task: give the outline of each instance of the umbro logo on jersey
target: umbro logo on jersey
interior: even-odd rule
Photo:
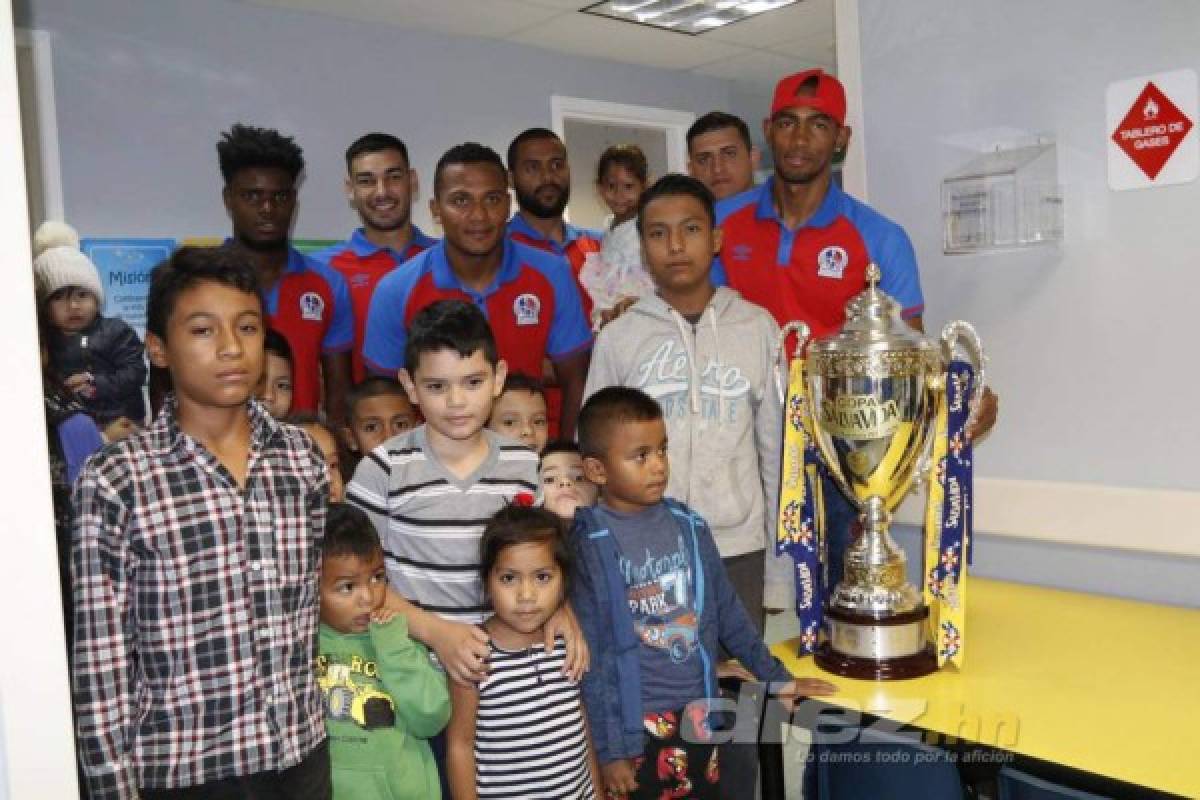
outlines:
[[[738,244],[731,249],[731,258],[736,261],[748,261],[751,259],[753,250],[751,246],[747,244]]]

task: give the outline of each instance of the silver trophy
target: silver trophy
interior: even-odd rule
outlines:
[[[834,674],[867,679],[902,679],[928,674],[937,668],[936,656],[928,635],[928,609],[919,590],[906,580],[906,557],[888,532],[892,512],[928,470],[929,453],[940,403],[945,402],[946,364],[960,345],[979,375],[970,406],[972,416],[978,413],[984,384],[982,348],[971,325],[955,321],[944,327],[940,347],[910,327],[901,317],[901,305],[878,288],[880,269],[872,263],[867,272],[868,288],[848,301],[843,329],[809,344],[806,371],[814,438],[821,457],[840,489],[860,510],[861,531],[846,552],[844,576],[829,576],[837,582],[825,612],[826,638],[816,651],[816,664]]]

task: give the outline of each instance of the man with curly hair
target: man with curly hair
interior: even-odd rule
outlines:
[[[316,411],[321,399],[323,375],[325,410],[330,420],[338,424],[345,420],[345,396],[349,387],[350,353],[353,341],[353,318],[348,288],[340,273],[290,247],[289,238],[296,207],[296,181],[304,166],[302,151],[292,138],[270,129],[235,124],[216,145],[224,184],[222,196],[233,226],[233,236],[225,245],[241,252],[254,264],[271,326],[286,336],[294,358],[294,411]]]

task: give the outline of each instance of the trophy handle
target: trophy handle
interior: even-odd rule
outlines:
[[[969,412],[966,424],[967,429],[973,428],[981,411],[983,394],[985,387],[985,365],[987,360],[977,333],[973,326],[968,322],[958,320],[947,323],[942,329],[941,338],[944,359],[948,365],[956,353],[956,345],[961,343],[971,365],[976,372],[976,383],[969,401]]]
[[[782,327],[780,333],[774,346],[771,360],[774,366],[774,378],[780,404],[786,403],[787,387],[788,380],[781,368],[781,356],[786,346],[788,336],[795,332],[797,336],[797,345],[789,360],[799,357],[803,352],[811,336],[811,329],[804,321],[794,320]]]
[[[914,471],[911,487],[908,494],[920,494],[929,480],[932,468],[932,457],[931,448],[924,447],[925,454],[920,459]]]

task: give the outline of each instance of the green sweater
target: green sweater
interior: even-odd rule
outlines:
[[[451,716],[446,677],[431,664],[426,648],[408,637],[405,617],[397,616],[386,625],[371,624],[368,634],[343,634],[321,624],[317,673],[325,708],[332,764],[334,800],[427,800],[441,798],[438,774],[427,739],[442,731]]]

